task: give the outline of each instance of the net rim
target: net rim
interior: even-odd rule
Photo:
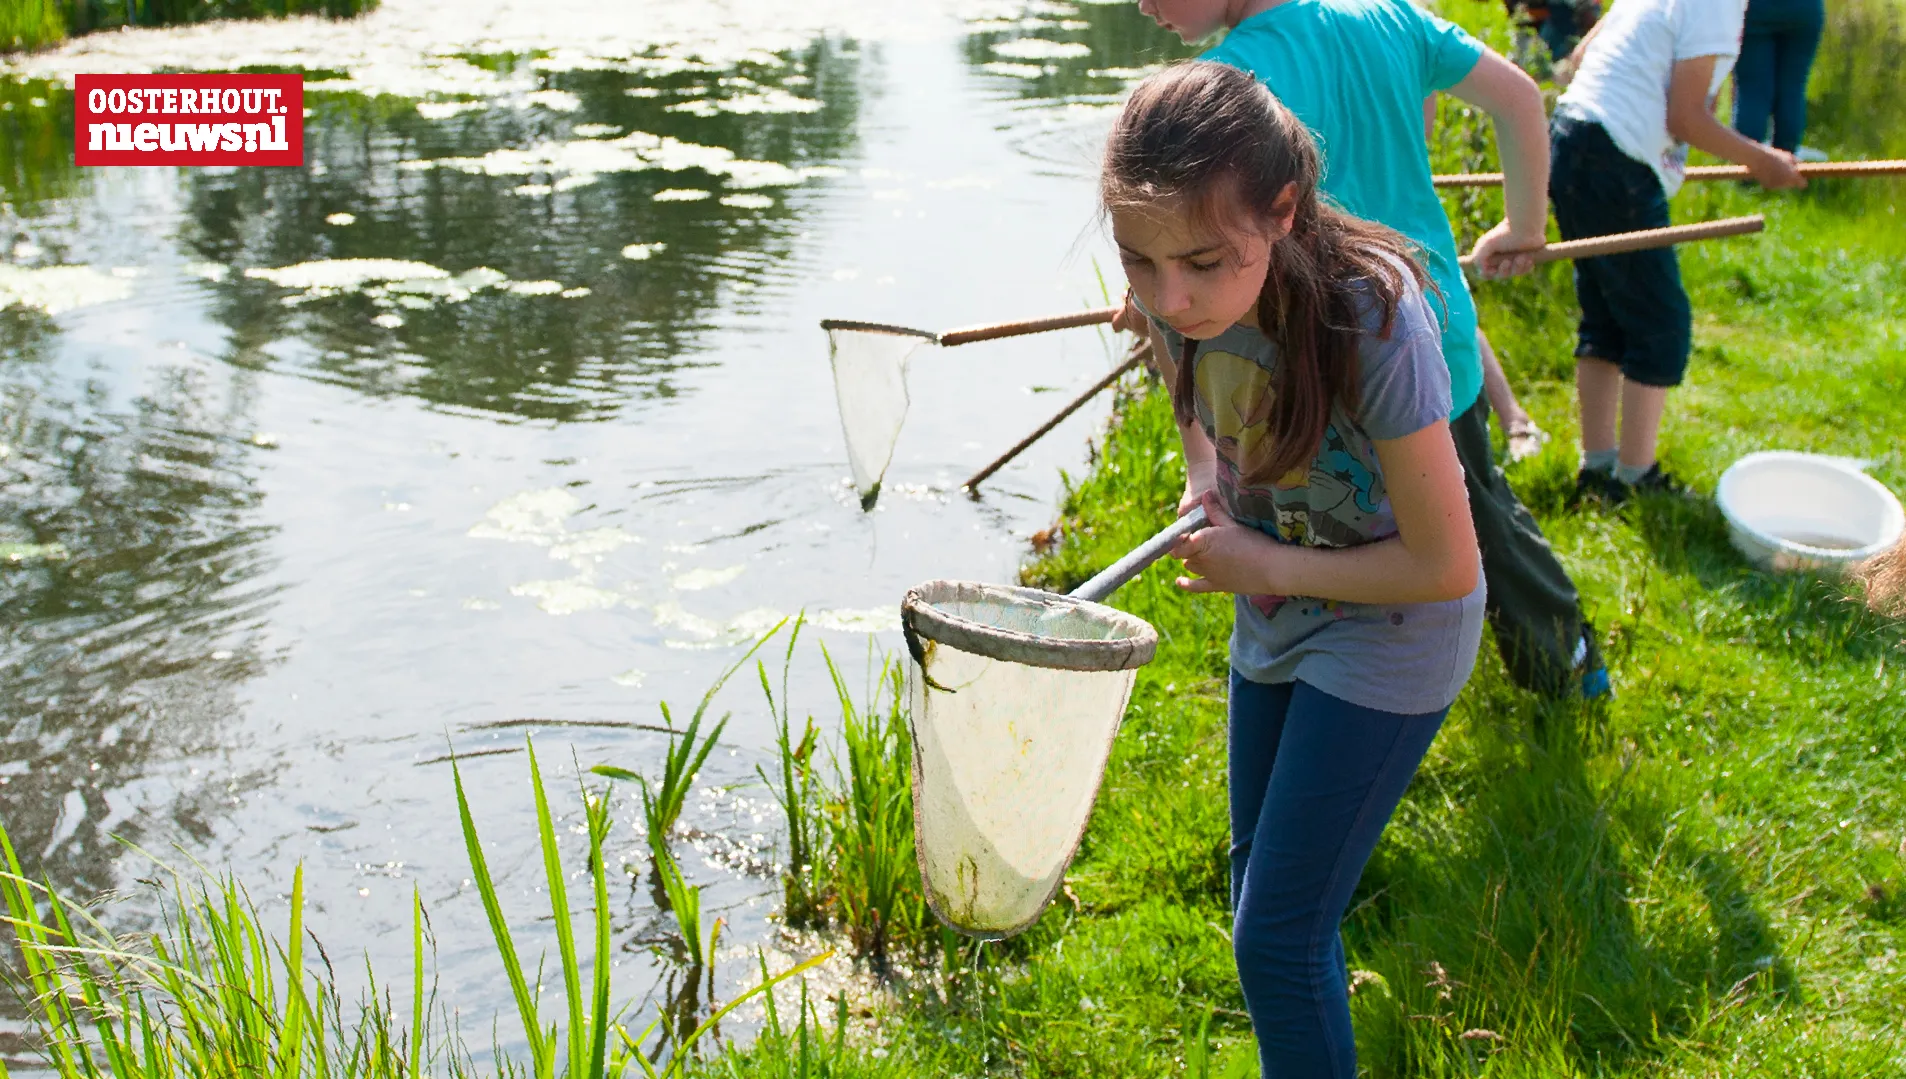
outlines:
[[[919,659],[918,637],[986,658],[1060,670],[1103,672],[1135,669],[1152,661],[1158,642],[1157,630],[1145,620],[1107,605],[1033,588],[941,579],[925,582],[908,591],[902,605],[902,619],[911,649]],[[943,610],[936,604],[990,600],[1069,608],[1122,633],[1113,639],[1043,637],[977,622]]]
[[[927,341],[938,342],[939,334],[914,328],[852,320],[825,319],[820,322],[821,329],[831,332],[839,330],[874,333],[913,337]]]

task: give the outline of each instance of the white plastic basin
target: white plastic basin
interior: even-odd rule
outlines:
[[[1776,451],[1748,454],[1729,467],[1720,479],[1715,500],[1729,526],[1731,542],[1752,562],[1767,570],[1842,569],[1878,554],[1894,545],[1906,530],[1906,511],[1893,493],[1849,460],[1799,452]]]

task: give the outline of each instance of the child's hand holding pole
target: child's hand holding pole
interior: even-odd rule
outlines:
[[[1756,181],[1769,190],[1806,188],[1808,180],[1798,171],[1793,154],[1746,138],[1718,120],[1710,109],[1708,92],[1717,58],[1712,55],[1680,60],[1673,65],[1669,91],[1667,125],[1669,133],[1676,140],[1746,167]]]
[[[1484,110],[1493,118],[1504,175],[1505,219],[1483,235],[1473,248],[1469,258],[1483,278],[1501,278],[1528,273],[1535,265],[1532,255],[1546,245],[1548,167],[1549,163],[1547,121],[1541,90],[1523,70],[1492,51],[1484,51],[1469,74],[1450,90],[1453,95]]]

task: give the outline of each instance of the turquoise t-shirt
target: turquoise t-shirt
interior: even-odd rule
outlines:
[[[1483,45],[1460,28],[1403,0],[1289,0],[1242,22],[1201,58],[1225,63],[1255,75],[1314,133],[1325,160],[1324,193],[1347,212],[1391,227],[1426,249],[1428,270],[1442,293],[1441,303],[1431,299],[1443,321],[1443,354],[1450,371],[1454,417],[1472,408],[1482,387],[1481,361],[1476,345],[1477,313],[1461,269],[1451,227],[1432,182],[1423,119],[1424,99],[1465,79],[1482,54]]]

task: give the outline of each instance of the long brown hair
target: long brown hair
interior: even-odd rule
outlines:
[[[1275,220],[1274,203],[1292,185],[1297,200],[1290,233],[1272,245],[1256,320],[1277,351],[1268,424],[1273,447],[1262,467],[1251,469],[1245,480],[1268,483],[1310,460],[1322,442],[1333,404],[1356,410],[1360,316],[1374,302],[1382,313],[1380,336],[1388,337],[1408,281],[1433,288],[1414,256],[1411,243],[1391,229],[1348,215],[1319,197],[1322,160],[1307,128],[1250,74],[1221,63],[1194,61],[1175,65],[1146,79],[1133,91],[1107,141],[1101,177],[1101,198],[1106,210],[1176,203],[1199,224],[1227,231],[1242,216],[1260,224]],[[1187,339],[1172,391],[1175,412],[1182,425],[1194,422],[1194,343]]]

